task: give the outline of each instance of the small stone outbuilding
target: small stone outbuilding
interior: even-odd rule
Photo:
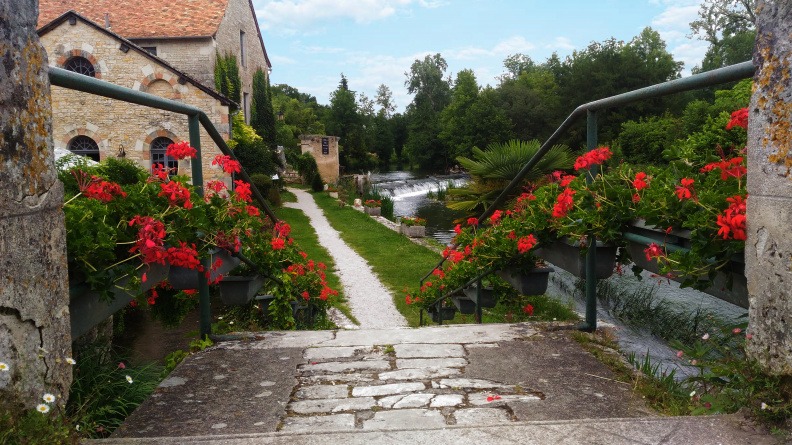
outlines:
[[[322,181],[328,184],[334,184],[338,181],[340,169],[339,164],[339,158],[338,143],[340,138],[336,136],[314,135],[300,135],[301,147],[302,153],[311,153],[316,160],[317,165]]]

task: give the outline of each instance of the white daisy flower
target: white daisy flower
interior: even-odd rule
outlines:
[[[10,368],[8,364],[4,362],[0,362],[0,372],[7,372],[11,369]]]
[[[133,379],[130,377],[132,376],[126,375],[126,379],[128,383],[132,384],[133,383]]]
[[[766,410],[768,407],[768,405],[764,402],[762,402],[761,405],[761,410]]]
[[[695,390],[690,393],[690,397],[694,397],[696,395],[696,391]]]
[[[69,357],[68,356],[65,360],[68,364],[73,365],[77,364],[76,363],[76,362],[73,358]]]
[[[45,414],[49,412],[50,411],[50,407],[48,405],[44,404],[38,404],[36,408],[37,411],[43,414]]]
[[[53,394],[49,393],[45,393],[42,398],[45,402],[50,403],[54,402],[56,398],[55,397]]]
[[[707,340],[711,337],[710,336],[708,333],[705,333],[701,338],[706,341]]]

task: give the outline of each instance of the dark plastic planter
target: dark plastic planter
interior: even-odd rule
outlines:
[[[585,269],[586,258],[579,247],[564,241],[556,241],[548,245],[537,249],[537,255],[551,264],[567,271],[578,277],[585,278],[586,274]],[[603,279],[610,277],[613,273],[617,251],[617,247],[604,245],[597,243],[596,266],[596,278]]]
[[[246,277],[240,276],[226,276],[219,284],[221,301],[227,305],[243,305],[250,302],[264,283],[264,278],[257,276]]]
[[[476,306],[475,302],[464,295],[457,295],[450,297],[454,305],[459,311],[462,314],[468,315],[476,313]]]
[[[497,272],[498,275],[506,281],[522,295],[542,295],[546,292],[548,283],[549,275],[554,269],[549,267],[540,267],[527,272],[514,269],[508,269]]]
[[[479,296],[477,286],[473,285],[464,289],[463,291],[466,297],[475,303],[476,303],[477,299],[481,308],[494,308],[497,302],[494,290],[492,287],[482,287],[480,291],[480,299],[478,301]]]
[[[198,287],[199,280],[204,278],[204,275],[196,270],[182,267],[171,267],[168,277],[169,284],[175,289],[179,290],[194,289]],[[214,282],[218,276],[226,274],[240,264],[240,259],[232,256],[230,252],[224,249],[217,249],[213,252],[211,252],[210,265],[214,264],[219,258],[222,262],[221,266],[211,272],[209,279],[210,282]]]
[[[439,313],[437,308],[431,306],[427,311],[430,315],[433,322],[438,323],[442,320],[452,320],[456,313],[457,308],[453,306],[449,306],[440,308]]]

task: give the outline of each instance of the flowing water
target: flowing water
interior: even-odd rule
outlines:
[[[447,189],[449,185],[460,188],[468,183],[469,177],[465,175],[433,176],[421,176],[405,171],[395,171],[384,173],[372,173],[370,179],[381,195],[389,197],[394,201],[394,216],[398,217],[409,216],[417,216],[427,220],[426,233],[446,245],[450,243],[454,235],[453,229],[458,220],[466,217],[465,213],[448,209],[443,202],[426,197],[430,192],[435,193]]]

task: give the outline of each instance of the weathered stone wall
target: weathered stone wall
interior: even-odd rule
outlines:
[[[65,230],[62,210],[63,189],[55,174],[51,132],[51,112],[49,96],[49,83],[46,72],[47,58],[35,32],[38,10],[36,0],[0,0],[0,98],[0,230],[0,352],[0,361],[9,365],[9,371],[0,372],[0,399],[7,400],[17,397],[29,407],[35,406],[46,391],[60,396],[59,403],[65,403],[72,376],[71,366],[63,360],[71,356]]]
[[[748,148],[748,205],[747,212],[748,230],[745,253],[750,305],[749,314],[752,338],[748,344],[749,351],[772,373],[792,375],[792,229],[792,176],[789,171],[792,166],[792,43],[792,4],[785,0],[759,2],[757,18],[757,42],[753,58],[757,71],[754,78],[754,91],[749,109]]]
[[[240,75],[242,83],[242,93],[248,93],[248,98],[246,122],[250,122],[250,100],[252,100],[252,82],[253,75],[258,68],[262,69],[265,75],[269,76],[263,50],[256,31],[255,17],[250,8],[248,0],[229,0],[225,16],[220,25],[216,35],[217,51],[222,54],[229,52],[236,55],[240,65]],[[241,64],[240,53],[240,31],[244,31],[246,61],[243,67]],[[240,99],[240,108],[242,105],[242,99]],[[214,68],[214,62],[211,67]]]
[[[339,159],[338,144],[339,138],[335,136],[311,135],[300,135],[302,153],[310,152],[315,159],[320,175],[324,183],[330,184],[334,184],[338,181],[339,175]],[[322,139],[327,137],[328,143],[328,154],[323,154],[322,147]]]
[[[214,70],[216,47],[214,39],[208,37],[200,39],[188,39],[151,40],[133,39],[135,43],[143,47],[154,46],[157,50],[157,56],[165,60],[178,69],[186,73],[208,87],[214,89]]]
[[[54,143],[57,148],[66,148],[69,141],[77,135],[87,135],[99,144],[101,159],[117,156],[122,145],[127,158],[137,161],[145,168],[150,168],[150,142],[157,137],[164,136],[176,141],[189,139],[186,116],[61,88],[52,87],[53,133]],[[51,65],[61,67],[75,50],[93,57],[102,71],[102,79],[126,87],[178,100],[201,109],[207,114],[226,141],[229,135],[228,109],[215,98],[190,83],[179,84],[177,72],[171,70],[133,49],[125,53],[119,50],[119,40],[78,20],[75,26],[66,22],[42,36],[41,40],[48,53]],[[202,127],[201,134],[204,180],[229,179],[218,167],[211,165],[211,161],[220,152]],[[179,167],[179,174],[191,175],[190,161],[182,161]]]

